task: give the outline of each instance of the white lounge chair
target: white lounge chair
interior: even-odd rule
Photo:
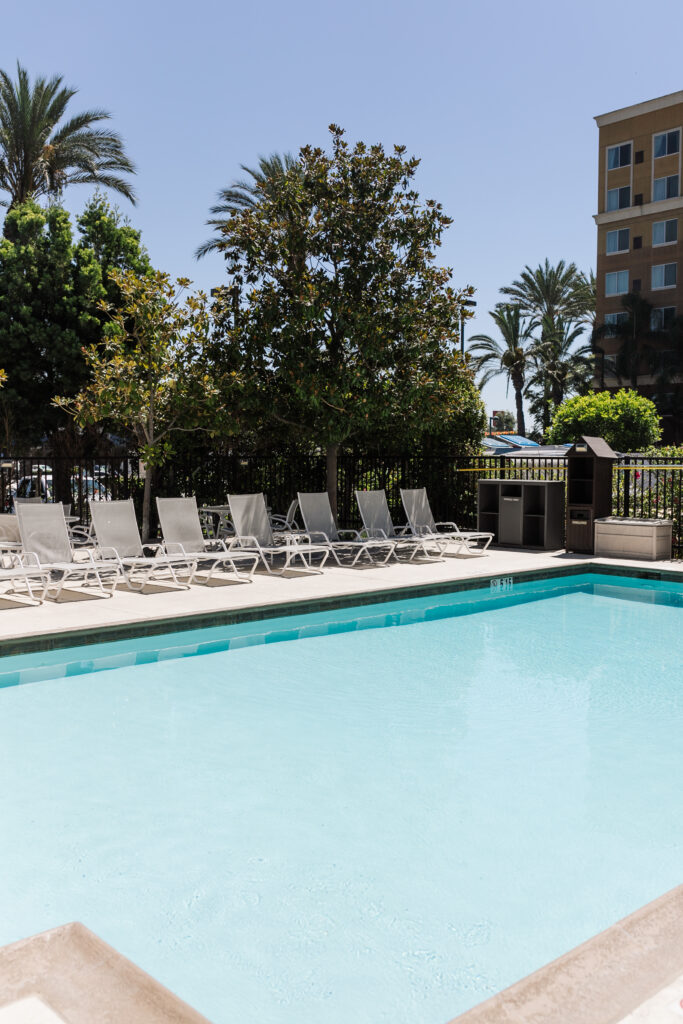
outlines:
[[[435,542],[446,540],[458,546],[455,555],[464,549],[468,554],[483,555],[493,539],[493,533],[473,531],[461,531],[453,521],[436,523],[432,514],[425,487],[418,489],[401,489],[402,500],[411,532],[416,536],[429,539]]]
[[[307,536],[299,533],[280,532],[278,542],[270,524],[264,494],[227,495],[231,516],[236,535],[230,546],[231,550],[255,551],[267,572],[281,576],[287,569],[319,573],[330,553],[327,545],[313,544]],[[313,566],[311,557],[320,553],[322,557],[318,567]],[[283,564],[276,569],[275,562],[283,560]]]
[[[33,560],[23,555],[19,526],[16,515],[3,512],[0,516],[0,585],[7,583],[10,590],[1,592],[3,597],[7,592],[13,596],[23,596],[23,591],[19,585],[23,583],[30,604],[40,604],[44,600],[49,579],[49,572],[40,568]]]
[[[271,527],[275,532],[279,533],[283,532],[288,533],[293,533],[302,532],[296,522],[296,516],[298,509],[298,499],[294,498],[291,502],[285,515],[277,514],[270,514],[269,518]],[[264,504],[265,502],[265,494],[264,496]]]
[[[18,503],[16,510],[23,551],[21,557],[22,565],[38,567],[49,572],[49,580],[45,595],[57,601],[67,581],[81,586],[95,586],[103,596],[111,597],[117,584],[121,578],[121,568],[115,553],[105,550],[80,549],[76,552],[72,547],[69,538],[62,504]]]
[[[129,587],[134,590],[141,590],[150,582],[170,582],[187,590],[197,568],[197,561],[183,556],[171,557],[163,551],[163,545],[156,541],[145,546],[156,553],[152,556],[146,555],[141,540],[132,499],[102,502],[89,499],[91,518],[98,548],[114,551],[120,563],[121,570]]]
[[[197,563],[196,572],[189,582],[199,582],[198,573],[207,573],[201,580],[208,583],[216,571],[231,572],[239,582],[252,582],[254,572],[259,560],[257,555],[249,552],[240,553],[230,550],[222,539],[208,539],[203,536],[196,499],[190,498],[156,498],[166,554],[172,557],[179,556]],[[247,564],[246,572],[240,570],[239,563]]]
[[[374,550],[381,564],[385,564],[393,555],[396,545],[395,541],[384,539],[363,539],[357,530],[339,530],[333,516],[328,493],[326,492],[298,493],[298,499],[306,533],[313,543],[325,543],[339,566],[343,565],[338,553],[352,556],[350,566],[355,566],[361,557],[366,557],[371,564],[377,564],[372,554]]]
[[[412,533],[409,526],[396,528],[393,523],[387,501],[385,490],[354,491],[363,523],[365,533],[369,538],[395,540],[395,554],[397,558],[402,551],[408,554],[408,560],[412,560],[418,553],[424,558],[434,561],[443,561],[442,552],[449,542],[445,539],[423,538]]]

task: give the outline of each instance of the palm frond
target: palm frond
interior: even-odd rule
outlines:
[[[94,182],[119,192],[134,202],[136,197],[133,188],[123,175],[135,174],[135,166],[126,154],[122,139],[117,133],[94,126],[112,118],[107,111],[99,109],[86,110],[64,121],[65,111],[77,90],[64,86],[62,77],[55,74],[52,78],[38,77],[32,83],[26,70],[19,63],[14,81],[7,72],[0,70],[0,190],[8,194],[9,207],[33,197],[46,196],[52,200],[69,184]]]
[[[234,181],[228,186],[217,193],[217,201],[209,210],[215,217],[206,221],[206,225],[213,228],[217,236],[201,244],[195,251],[195,258],[199,259],[211,252],[220,250],[222,243],[222,231],[227,226],[232,215],[251,209],[260,201],[268,198],[285,178],[300,171],[301,166],[298,159],[288,152],[283,155],[275,153],[267,157],[259,157],[258,167],[251,168],[244,164],[240,165],[242,171],[250,177]]]

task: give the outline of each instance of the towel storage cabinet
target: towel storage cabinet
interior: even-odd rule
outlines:
[[[545,480],[481,479],[478,483],[478,530],[493,533],[495,543],[508,546],[529,547],[552,550],[562,547],[564,539],[563,533],[565,504],[564,495],[565,487],[562,481]]]

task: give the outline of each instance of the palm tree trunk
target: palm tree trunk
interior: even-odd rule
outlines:
[[[515,385],[514,388],[515,394],[517,431],[518,435],[525,436],[526,432],[522,392],[522,385]]]

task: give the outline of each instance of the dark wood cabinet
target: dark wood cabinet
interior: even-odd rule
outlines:
[[[563,481],[490,479],[478,481],[478,530],[493,533],[495,543],[507,546],[531,547],[552,550],[560,548],[563,542],[564,494],[565,486]]]
[[[617,457],[609,445],[601,438],[584,436],[567,452],[567,500],[566,551],[594,554],[594,519],[612,515],[612,485],[613,467]]]

